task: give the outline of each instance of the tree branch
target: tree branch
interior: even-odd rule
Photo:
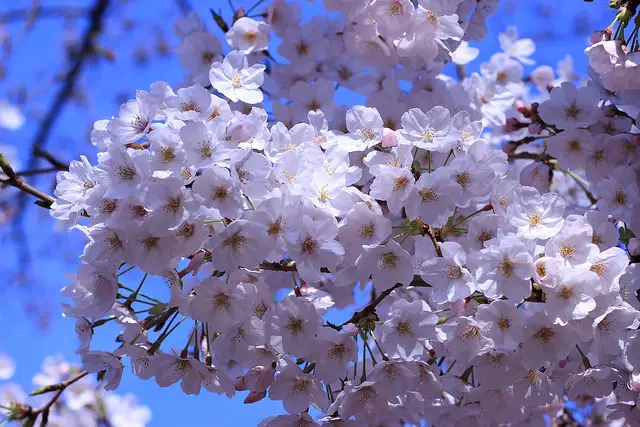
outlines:
[[[357,312],[348,320],[337,326],[329,323],[329,327],[330,326],[337,330],[341,330],[343,326],[350,323],[357,324],[361,320],[371,315],[375,315],[375,307],[379,304],[396,289],[403,286],[401,283],[396,283],[395,285],[389,288],[384,291],[379,295],[368,305],[362,310]]]
[[[2,155],[0,153],[0,168],[7,178],[0,178],[0,183],[11,186],[18,189],[24,193],[29,194],[35,197],[40,201],[39,205],[43,207],[50,208],[55,199],[49,195],[33,187],[25,182],[13,169]]]
[[[44,18],[68,18],[81,16],[87,12],[87,8],[68,6],[51,6],[51,7],[27,9],[14,9],[0,14],[0,22],[5,23],[26,19],[30,20],[34,20],[41,17]]]
[[[90,22],[84,34],[81,48],[67,73],[63,84],[55,98],[39,128],[32,145],[34,151],[31,156],[28,163],[28,169],[35,169],[37,165],[37,158],[36,151],[43,148],[46,145],[50,132],[58,118],[66,102],[72,95],[83,66],[85,62],[94,50],[94,43],[102,28],[103,19],[109,4],[109,0],[96,0],[90,12]],[[21,212],[24,210],[26,203],[26,198],[23,196],[18,199],[17,213],[16,218],[22,218]]]
[[[40,157],[46,160],[54,167],[58,170],[62,171],[66,171],[70,168],[68,164],[59,160],[47,151],[39,147],[35,146],[33,148],[33,156]]]

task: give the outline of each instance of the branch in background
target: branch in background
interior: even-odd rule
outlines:
[[[60,171],[58,170],[60,169],[53,167],[49,168],[44,168],[28,170],[18,172],[17,175],[22,177],[27,176],[33,176],[37,175],[51,173]]]
[[[47,151],[39,147],[35,146],[33,148],[33,155],[44,159],[48,161],[56,170],[63,171],[68,171],[69,167],[68,163],[65,163],[59,160]]]
[[[193,9],[188,0],[176,0],[176,4],[181,13],[186,16],[187,14],[193,10]]]
[[[62,86],[56,96],[53,102],[40,126],[32,144],[33,148],[33,152],[29,160],[27,169],[36,169],[39,155],[36,155],[36,150],[41,149],[47,144],[48,137],[64,106],[67,101],[72,95],[83,66],[85,62],[94,50],[94,46],[95,40],[101,31],[104,17],[109,4],[109,0],[96,0],[90,12],[90,22],[84,34],[81,48],[67,73]],[[23,218],[22,212],[26,205],[26,198],[23,194],[18,200],[16,218]]]
[[[39,7],[27,9],[14,9],[0,14],[0,22],[4,23],[8,23],[25,19],[30,20],[34,20],[40,18],[67,18],[78,17],[87,13],[88,9],[86,8],[70,6],[53,6],[49,7]]]

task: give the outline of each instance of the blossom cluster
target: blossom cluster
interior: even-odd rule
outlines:
[[[28,415],[33,413],[33,407],[38,407],[46,404],[50,396],[41,392],[56,384],[76,378],[81,371],[78,366],[68,363],[60,356],[45,358],[42,367],[42,371],[33,377],[33,384],[38,387],[34,396],[29,397],[17,383],[5,382],[12,378],[15,370],[15,363],[5,354],[0,351],[0,422],[16,421],[29,422],[33,425],[47,425],[80,427],[106,425],[117,427],[143,427],[150,421],[151,415],[149,408],[138,403],[133,395],[129,394],[122,396],[111,392],[107,392],[89,376],[83,376],[68,386],[60,398],[56,399],[48,411],[45,419],[44,413],[39,413],[36,418],[31,419]]]
[[[262,426],[415,424],[448,425],[539,425],[563,412],[565,399],[591,404],[602,419],[639,422],[640,364],[638,242],[633,231],[640,229],[635,212],[640,209],[637,98],[605,84],[607,73],[622,73],[630,85],[636,69],[611,58],[612,69],[593,70],[602,77],[582,86],[566,59],[557,70],[542,65],[523,78],[535,46],[512,28],[499,36],[503,51],[459,82],[441,74],[445,60],[463,64],[475,55],[464,41],[481,37],[496,1],[358,1],[323,1],[329,11],[340,11],[348,20],[315,19],[301,25],[298,5],[279,0],[267,8],[265,23],[237,16],[225,37],[232,51],[222,57],[222,45],[193,14],[175,24],[180,61],[189,73],[179,88],[159,81],[123,105],[117,118],[96,122],[91,139],[100,152],[95,165],[84,157],[59,174],[51,214],[87,235],[82,262],[63,294],[69,298],[63,314],[74,319],[85,370],[104,373],[106,390],[116,389],[127,361],[135,375],[164,387],[179,383],[186,394],[247,392],[246,404],[267,398],[281,401],[287,414],[265,419]],[[112,321],[122,327],[113,351],[92,348],[95,329]],[[357,288],[371,293],[370,303],[340,323],[333,321],[333,308],[353,307]],[[339,107],[333,98],[338,86],[366,95],[367,106]],[[287,63],[269,53],[271,31],[283,38],[277,52]],[[138,284],[122,283],[134,267],[145,273]],[[177,351],[168,347],[180,326],[184,336]]]

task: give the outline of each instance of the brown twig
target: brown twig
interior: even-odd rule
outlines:
[[[430,238],[434,246],[436,253],[438,257],[443,257],[442,252],[437,240],[436,235],[434,230],[430,225],[426,224],[425,223],[426,229],[426,233]]]
[[[34,145],[33,150],[33,156],[40,157],[46,160],[54,167],[58,170],[62,171],[66,171],[69,169],[69,165],[53,156],[52,154],[40,147]]]
[[[345,325],[350,323],[357,324],[361,320],[371,315],[374,315],[376,306],[379,304],[396,289],[403,286],[401,283],[396,283],[395,285],[389,288],[384,291],[379,295],[368,305],[362,310],[357,312],[348,320],[337,326],[329,323],[329,325],[335,329],[340,330]]]
[[[51,173],[59,171],[59,169],[55,167],[50,167],[52,168],[44,168],[28,170],[18,172],[17,175],[24,177],[27,176],[31,176],[43,174]]]
[[[17,174],[3,156],[0,153],[0,168],[7,178],[0,178],[0,183],[11,186],[18,189],[25,194],[29,194],[35,197],[40,201],[39,205],[48,208],[52,205],[55,199],[49,195],[33,187],[25,182],[20,175]]]

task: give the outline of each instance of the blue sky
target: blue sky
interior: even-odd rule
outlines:
[[[18,367],[14,380],[30,390],[31,380],[46,355],[62,353],[70,360],[79,361],[73,353],[77,344],[73,329],[73,322],[60,317],[58,290],[67,283],[64,274],[75,270],[77,254],[81,251],[79,234],[57,233],[51,231],[53,225],[46,211],[32,206],[27,212],[23,222],[32,257],[27,277],[22,281],[14,280],[23,253],[13,241],[10,229],[0,230],[0,273],[7,283],[0,285],[0,348],[16,360]],[[156,32],[162,32],[171,48],[178,44],[171,31],[172,21],[178,12],[174,1],[138,0],[111,12],[102,46],[115,52],[115,61],[88,65],[81,80],[88,107],[67,105],[50,136],[48,147],[60,158],[68,161],[83,153],[94,159],[95,151],[88,141],[88,132],[92,121],[116,115],[121,100],[135,97],[135,89],[147,89],[156,79],[178,84],[184,74],[175,56],[153,57],[146,67],[135,67],[131,58],[134,49],[152,49]],[[538,63],[553,66],[569,52],[574,55],[576,73],[585,74],[586,59],[582,51],[591,30],[606,27],[613,17],[602,0],[597,5],[576,0],[570,2],[502,0],[499,14],[489,19],[489,34],[485,42],[473,44],[481,48],[481,55],[467,69],[474,70],[493,53],[499,50],[497,34],[509,25],[518,26],[521,37],[532,37],[539,46],[533,57]],[[38,114],[46,111],[56,89],[47,79],[61,67],[62,41],[67,34],[60,19],[43,19],[36,24],[11,57],[6,79],[0,82],[0,98],[14,98],[16,82],[26,84],[34,95],[28,104],[26,125],[16,132],[0,131],[0,145],[14,145],[23,163],[28,158],[30,143],[38,127]],[[142,381],[127,372],[118,392],[132,392],[153,411],[152,426],[197,425],[255,425],[266,416],[283,412],[280,403],[265,400],[248,406],[243,404],[244,394],[231,400],[206,393],[196,396],[185,396],[178,386],[162,389],[152,381]],[[207,9],[212,6],[231,16],[226,0],[192,1],[192,3],[209,29],[216,28]],[[48,329],[37,328],[38,317],[24,308],[30,306],[51,315]],[[87,7],[87,1],[43,1],[43,7],[58,5]],[[309,3],[302,1],[305,17],[320,11],[319,2]],[[39,188],[51,190],[52,176],[38,179]],[[11,1],[11,9],[29,7],[31,0]],[[96,348],[107,349],[114,347],[108,339],[98,338]],[[133,33],[126,33],[121,29],[126,18],[134,24]],[[235,7],[250,6],[253,2],[235,0]],[[11,34],[23,24],[19,22],[8,27]],[[78,20],[76,30],[81,33],[85,21]],[[9,10],[7,2],[2,3],[0,14]]]

